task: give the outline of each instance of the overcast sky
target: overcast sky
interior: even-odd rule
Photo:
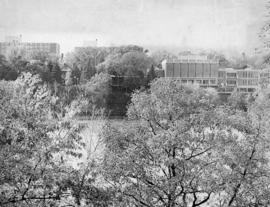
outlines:
[[[62,52],[66,52],[70,50],[75,46],[82,45],[83,40],[93,40],[97,38],[100,46],[113,44],[117,45],[122,44],[139,44],[139,45],[195,47],[209,49],[235,49],[244,51],[254,47],[257,42],[257,34],[263,18],[264,10],[266,5],[265,0],[0,0],[0,40],[4,40],[5,35],[17,35],[22,34],[23,41],[60,42]]]

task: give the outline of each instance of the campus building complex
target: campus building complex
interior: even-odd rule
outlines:
[[[7,37],[6,37],[4,42],[0,42],[0,54],[5,56],[15,51],[21,51],[26,57],[30,57],[34,54],[41,53],[47,54],[50,57],[59,57],[60,51],[60,45],[57,43],[46,43],[26,42],[22,42],[22,37],[20,36],[9,36]]]
[[[224,69],[219,69],[218,74],[218,91],[221,93],[230,93],[237,89],[238,92],[249,93],[253,92],[259,87],[260,83],[260,75],[262,71],[248,68],[246,69],[238,69],[226,68]]]
[[[212,60],[208,60],[206,56],[183,56],[178,59],[164,60],[162,63],[162,67],[164,71],[165,77],[170,78],[176,78],[180,80],[184,84],[188,83],[193,84],[195,83],[198,84],[202,87],[212,87],[217,88],[219,93],[229,94],[236,90],[236,91],[246,93],[250,93],[255,91],[262,83],[266,84],[270,84],[270,69],[258,70],[249,68],[243,69],[223,68],[219,68],[219,64],[218,61]]]
[[[217,61],[215,61],[207,60],[207,56],[206,58],[198,56],[199,57],[196,56],[192,58],[188,56],[184,56],[177,59],[166,60],[162,62],[162,67],[164,71],[165,75],[165,77],[180,78],[180,79],[182,83],[196,83],[202,86],[217,86],[217,82],[218,68],[219,66]]]

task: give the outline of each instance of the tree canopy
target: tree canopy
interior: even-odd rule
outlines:
[[[120,128],[109,126],[104,133],[106,148],[104,163],[104,176],[118,192],[118,199],[123,201],[125,206],[204,206],[216,205],[223,206],[250,206],[259,204],[268,205],[269,201],[265,196],[268,191],[269,180],[267,178],[268,163],[267,152],[269,141],[266,137],[267,131],[266,120],[268,116],[261,112],[261,105],[264,101],[255,102],[247,111],[236,109],[232,110],[234,106],[222,104],[214,90],[205,89],[182,85],[176,80],[164,80],[158,79],[152,83],[149,92],[135,92],[128,110],[128,118],[133,124],[131,128],[129,124]]]

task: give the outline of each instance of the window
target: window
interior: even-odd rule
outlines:
[[[182,80],[182,83],[187,83],[187,80]]]
[[[243,86],[247,85],[247,80],[245,79],[239,79],[238,81],[238,85]]]
[[[239,78],[247,78],[247,71],[239,71],[238,74]]]
[[[227,77],[236,78],[236,73],[227,73]]]
[[[240,92],[247,92],[247,88],[241,88],[237,90]]]
[[[209,80],[203,80],[203,84],[208,85],[209,84]]]
[[[254,78],[258,77],[258,75],[257,71],[249,71],[248,74],[249,79],[250,78]]]
[[[234,88],[226,88],[226,92],[233,92]]]
[[[252,80],[248,80],[248,85],[257,85],[257,79],[250,79]]]
[[[220,78],[224,78],[225,76],[225,72],[223,71],[219,71],[218,74],[219,79]]]
[[[221,92],[225,92],[225,88],[218,88],[218,91]]]
[[[210,80],[210,84],[215,84],[217,82],[214,80]]]
[[[200,80],[196,80],[196,83],[201,84],[202,81]]]
[[[227,85],[236,85],[236,80],[227,80]]]
[[[238,84],[239,86],[243,85],[243,80],[239,79],[238,82]]]
[[[251,72],[248,72],[248,77],[251,78],[255,75]]]

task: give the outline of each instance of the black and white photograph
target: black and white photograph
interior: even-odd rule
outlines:
[[[0,0],[0,207],[270,207],[270,0]]]

